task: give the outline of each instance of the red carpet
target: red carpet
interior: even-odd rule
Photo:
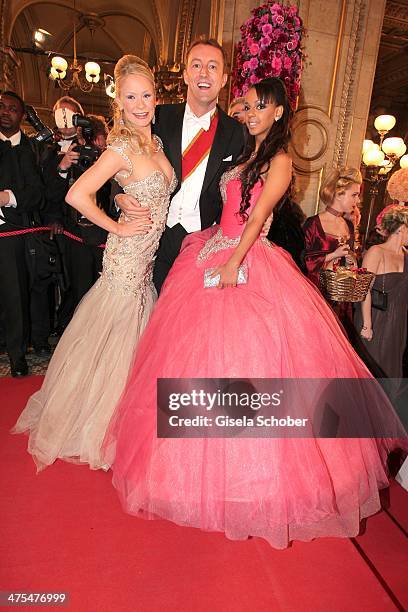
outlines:
[[[408,495],[397,483],[391,487],[389,512],[383,512],[367,521],[365,533],[354,540],[325,539],[307,543],[296,543],[286,551],[277,551],[259,539],[231,543],[222,534],[204,533],[194,529],[182,528],[164,521],[146,521],[123,514],[110,480],[110,474],[90,471],[87,467],[58,462],[37,476],[32,459],[26,452],[26,436],[13,436],[8,433],[29,396],[41,383],[41,377],[31,377],[23,380],[0,379],[0,432],[1,490],[0,511],[2,519],[0,539],[0,590],[69,592],[70,598],[67,606],[45,608],[84,612],[139,612],[170,611],[255,612],[272,611],[297,612],[304,610],[316,612],[392,611],[408,608],[406,531],[408,527]],[[19,609],[41,609],[34,606]]]

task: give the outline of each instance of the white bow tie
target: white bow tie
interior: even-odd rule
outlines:
[[[200,128],[205,130],[206,132],[209,129],[211,121],[211,115],[207,114],[201,117],[197,117],[192,113],[187,110],[186,109],[185,116],[185,117],[189,125],[199,126]]]

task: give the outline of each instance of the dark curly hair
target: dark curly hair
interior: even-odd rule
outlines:
[[[266,137],[260,145],[255,157],[250,159],[255,149],[255,137],[250,135],[246,131],[246,140],[243,153],[237,161],[237,165],[246,164],[241,176],[242,187],[240,208],[237,214],[241,217],[242,222],[246,222],[248,218],[247,210],[249,206],[253,187],[263,175],[267,174],[272,159],[280,151],[287,151],[290,138],[290,124],[292,116],[292,109],[289,101],[284,83],[278,77],[271,77],[261,81],[253,86],[256,91],[259,100],[265,103],[272,102],[283,107],[283,113],[281,118],[273,123]],[[293,179],[291,184],[278,205],[285,201],[292,191],[293,185]]]

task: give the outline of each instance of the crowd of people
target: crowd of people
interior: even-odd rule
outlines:
[[[90,153],[96,158],[105,150],[108,127],[104,117],[88,115],[90,137],[87,144],[83,129],[63,120],[74,115],[85,116],[82,107],[75,99],[65,96],[57,100],[53,110],[58,126],[50,143],[44,143],[34,135],[28,138],[20,128],[25,116],[25,103],[15,92],[7,91],[0,94],[0,194],[1,200],[0,277],[1,340],[9,356],[12,377],[28,375],[26,352],[30,344],[38,355],[46,356],[51,354],[49,339],[51,333],[61,334],[71,319],[76,306],[97,279],[102,269],[103,248],[107,233],[74,211],[64,200],[70,187],[90,163]],[[118,213],[110,205],[110,180],[96,194],[97,205],[114,217]],[[37,230],[46,226],[46,231]]]
[[[245,126],[217,106],[218,94],[227,81],[225,54],[218,42],[203,37],[193,42],[185,59],[186,104],[156,106],[154,76],[146,62],[127,54],[116,63],[114,115],[106,151],[77,178],[69,171],[78,165],[81,153],[68,140],[82,136],[74,131],[60,133],[63,139],[35,173],[40,195],[44,184],[47,219],[57,237],[65,230],[65,264],[73,274],[81,268],[80,247],[97,249],[99,240],[106,242],[101,275],[89,277],[89,289],[72,315],[80,291],[72,292],[65,321],[71,319],[56,348],[41,389],[31,397],[12,431],[29,433],[29,450],[40,470],[60,459],[89,464],[92,469],[110,469],[125,510],[139,516],[165,518],[183,525],[221,531],[234,540],[257,534],[281,549],[295,539],[309,540],[322,535],[350,536],[358,533],[360,520],[380,509],[379,489],[388,486],[386,457],[393,448],[407,448],[406,433],[391,405],[384,399],[367,367],[354,350],[338,317],[353,317],[348,304],[336,312],[315,287],[317,270],[353,260],[353,219],[362,181],[356,170],[338,169],[328,176],[321,192],[327,211],[306,222],[292,198],[292,167],[288,149],[292,111],[283,82],[273,77],[251,86],[243,99]],[[359,417],[387,432],[387,436],[319,438],[313,430],[301,438],[157,438],[157,379],[226,378],[354,379]],[[408,274],[400,258],[408,238],[408,217],[403,206],[383,216],[384,256],[366,254],[378,274],[393,274],[405,304],[405,334]],[[368,297],[358,335],[369,344],[378,332]],[[81,109],[66,97],[56,104],[57,125],[71,113],[81,115]],[[115,206],[103,207],[96,196],[113,177],[118,186],[111,195]],[[71,241],[70,234],[85,239],[89,230],[106,232],[93,243]],[[100,262],[94,250],[92,263]],[[19,101],[13,94],[2,98]],[[0,109],[0,118],[11,113]]]
[[[83,108],[74,98],[65,96],[57,100],[53,110],[56,126],[52,143],[42,144],[33,136],[28,138],[21,129],[25,113],[24,101],[14,92],[0,94],[1,217],[1,230],[8,238],[0,240],[0,249],[5,251],[0,268],[1,279],[0,302],[1,313],[0,340],[9,354],[11,374],[17,377],[29,374],[25,356],[29,345],[41,356],[50,356],[49,334],[59,337],[69,323],[78,303],[100,276],[107,232],[68,205],[65,198],[70,187],[106,148],[108,125],[103,117],[85,115],[90,122],[87,139],[84,128],[72,124],[72,115],[85,116]],[[320,289],[320,271],[341,262],[358,264],[354,249],[355,228],[359,220],[358,206],[362,179],[358,169],[340,168],[329,172],[321,189],[321,200],[325,206],[325,211],[306,220],[301,208],[289,193],[274,208],[272,218],[267,221],[264,231],[271,241],[288,251],[299,268]],[[203,192],[196,176],[206,174],[206,161],[193,175],[185,178],[173,198],[154,268],[154,283],[159,291],[186,235],[210,226],[219,219],[218,191],[219,171]],[[407,333],[404,313],[406,304],[404,280],[396,275],[398,290],[398,341],[386,343],[385,359],[395,362],[396,367],[388,368],[374,347],[382,343],[382,331],[373,335],[366,301],[364,321],[359,308],[344,302],[331,304],[343,325],[351,342],[375,375],[402,376],[402,365]],[[108,179],[96,195],[98,206],[113,219],[117,219],[121,208],[132,218],[136,217],[147,227],[151,222],[147,209],[137,209],[131,195],[123,197],[116,182]],[[176,106],[157,108],[158,125],[154,129],[166,142],[173,127],[172,119],[183,120],[183,110]],[[231,101],[227,114],[243,125],[246,121],[245,98]],[[230,123],[228,129],[233,135],[232,162],[243,148],[244,129]],[[391,266],[390,270],[405,279],[406,270],[401,262],[405,252],[404,232],[400,231],[402,241],[398,265]],[[375,310],[376,325],[391,320],[391,307],[381,314]],[[184,148],[193,127],[193,112],[180,144]],[[173,151],[165,150],[179,177],[181,163],[172,159]],[[388,230],[379,228],[377,238],[388,245]],[[50,227],[48,232],[22,232],[43,226]],[[97,153],[92,156],[82,150],[85,143]],[[406,224],[403,209],[399,214],[402,225]],[[225,120],[219,112],[220,130]],[[192,92],[196,86],[193,80],[189,85]],[[223,171],[228,164],[224,164],[217,169]]]

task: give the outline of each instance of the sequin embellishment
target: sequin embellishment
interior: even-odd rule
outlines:
[[[115,234],[109,234],[107,239],[103,262],[103,270],[100,278],[97,283],[104,284],[108,289],[119,292],[123,295],[132,295],[140,298],[143,304],[146,289],[153,290],[152,279],[153,265],[160,238],[164,230],[171,193],[177,185],[177,181],[174,170],[170,185],[166,176],[159,170],[155,170],[145,178],[137,180],[122,186],[125,192],[132,195],[145,206],[150,207],[152,225],[147,233],[130,237],[120,237]],[[119,223],[126,223],[126,217],[122,214]]]
[[[227,198],[226,187],[229,182],[236,179],[240,178],[242,168],[236,166],[223,173],[220,180],[220,190],[223,202],[225,203]]]
[[[212,255],[217,252],[225,249],[235,247],[239,244],[241,236],[234,238],[229,238],[223,235],[220,227],[217,232],[209,239],[201,250],[196,260],[200,263],[208,259]]]

